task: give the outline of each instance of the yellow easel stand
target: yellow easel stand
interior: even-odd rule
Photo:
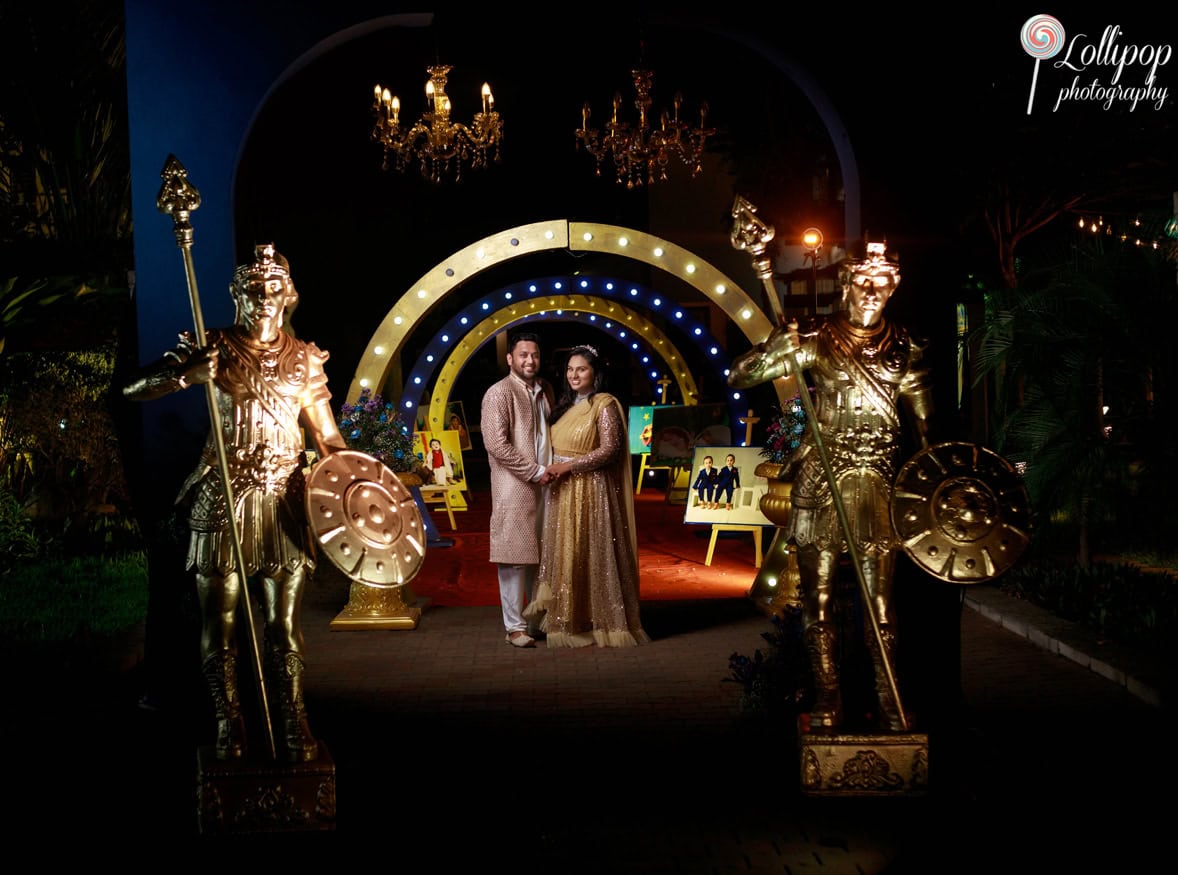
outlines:
[[[762,565],[762,527],[755,525],[727,524],[713,524],[711,528],[711,534],[705,562],[705,566],[711,566],[713,554],[718,534],[723,531],[743,532],[752,531],[755,549],[755,567],[759,569]]]

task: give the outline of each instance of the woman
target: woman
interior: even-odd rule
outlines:
[[[543,616],[540,628],[546,635],[548,647],[633,646],[650,642],[640,623],[637,551],[629,452],[624,413],[617,399],[600,390],[602,379],[597,350],[587,345],[573,348],[567,364],[564,392],[552,415],[550,435],[554,461],[547,469],[553,476],[546,505],[544,533],[536,596],[524,613],[534,622]]]

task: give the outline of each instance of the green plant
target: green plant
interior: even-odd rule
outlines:
[[[417,472],[421,466],[421,459],[417,456],[414,438],[410,427],[402,421],[399,413],[391,402],[386,402],[380,394],[372,395],[371,390],[364,388],[355,404],[342,404],[338,417],[338,424],[342,435],[350,448],[367,453],[378,459],[395,472]]]
[[[115,361],[112,342],[86,350],[40,350],[0,355],[0,484],[15,494],[38,517],[62,518],[126,500],[126,485],[111,408],[110,390]]]
[[[976,352],[973,378],[993,390],[993,420],[988,439],[999,453],[1025,464],[1024,480],[1037,516],[1070,538],[1077,561],[1083,565],[1130,533],[1164,543],[1172,530],[1169,489],[1175,473],[1175,406],[1171,401],[1175,361],[1164,320],[1140,318],[1141,313],[1165,312],[1173,297],[1173,253],[1122,246],[1093,234],[1074,239],[1069,231],[1064,247],[1045,249],[1020,272],[1018,287],[992,292],[987,301],[987,320],[970,341]]]
[[[1003,591],[1036,604],[1063,618],[1076,622],[1104,638],[1157,653],[1166,653],[1178,632],[1178,575],[1171,571],[1145,569],[1125,562],[1094,562],[1087,566],[1044,559],[1037,559],[1014,566],[1001,577],[999,585]]]
[[[25,513],[19,501],[6,489],[0,488],[0,557],[3,561],[2,568],[10,571],[18,561],[30,559],[38,554],[38,542],[32,521]],[[0,571],[0,585],[3,585],[3,571]]]
[[[802,638],[801,609],[787,608],[782,613],[771,616],[772,629],[760,635],[769,647],[764,651],[758,649],[750,656],[734,652],[729,658],[729,676],[722,681],[742,685],[741,710],[794,719],[802,708],[811,686],[809,664]]]
[[[145,618],[147,606],[147,575],[145,555],[136,552],[117,556],[83,556],[41,559],[22,563],[10,574],[0,578],[0,637],[7,645],[31,642],[65,642],[106,637],[130,629]]]

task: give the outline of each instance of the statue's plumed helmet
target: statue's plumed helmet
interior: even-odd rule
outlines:
[[[236,268],[229,288],[238,310],[236,318],[240,321],[240,296],[246,292],[251,281],[278,278],[282,279],[284,287],[284,320],[289,318],[298,304],[299,296],[290,274],[289,261],[278,252],[272,243],[259,244],[254,247],[254,260]]]
[[[845,258],[840,262],[839,275],[840,282],[844,287],[850,282],[853,275],[864,270],[879,271],[889,270],[898,276],[899,272],[899,254],[894,250],[889,250],[885,239],[877,242],[860,237],[848,246]]]
[[[267,279],[271,277],[280,277],[287,281],[291,280],[289,263],[285,257],[278,253],[273,243],[255,245],[254,251],[254,261],[238,266],[234,273],[234,284],[241,285],[255,278]]]

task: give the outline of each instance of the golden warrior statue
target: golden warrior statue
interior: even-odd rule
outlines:
[[[813,432],[808,430],[793,461],[792,510],[784,533],[796,544],[801,584],[803,634],[816,686],[810,731],[833,731],[842,724],[843,714],[834,605],[839,554],[847,551],[846,536],[852,539],[880,634],[865,624],[866,639],[873,659],[882,724],[893,732],[907,729],[890,680],[896,636],[892,586],[895,555],[900,546],[890,518],[892,487],[901,450],[900,401],[912,415],[920,447],[925,448],[932,405],[927,373],[921,363],[923,348],[901,327],[886,320],[882,312],[901,279],[897,257],[879,242],[853,247],[839,269],[845,308],[800,334],[796,322],[776,329],[767,340],[735,361],[728,383],[741,389],[790,374],[791,360],[812,376],[815,422],[832,468],[828,477]],[[831,483],[836,484],[847,518],[846,535],[833,500]]]
[[[282,330],[285,318],[299,300],[286,259],[271,244],[255,246],[254,261],[236,268],[230,290],[237,309],[233,327],[208,332],[206,346],[199,349],[192,333],[181,333],[179,345],[143,371],[123,390],[126,397],[146,401],[197,384],[213,382],[235,504],[245,576],[260,578],[264,609],[264,672],[268,687],[275,690],[281,723],[280,752],[291,762],[314,760],[319,748],[308,724],[303,695],[304,661],[300,609],[306,576],[314,569],[314,557],[308,545],[303,492],[303,471],[306,466],[304,428],[309,432],[320,457],[347,448],[333,418],[324,367],[328,354]],[[211,432],[201,461],[184,485],[180,497],[191,499],[188,569],[194,569],[202,614],[201,657],[216,716],[215,754],[223,760],[245,755],[245,726],[238,689],[235,623],[245,584],[238,572],[214,438]]]

